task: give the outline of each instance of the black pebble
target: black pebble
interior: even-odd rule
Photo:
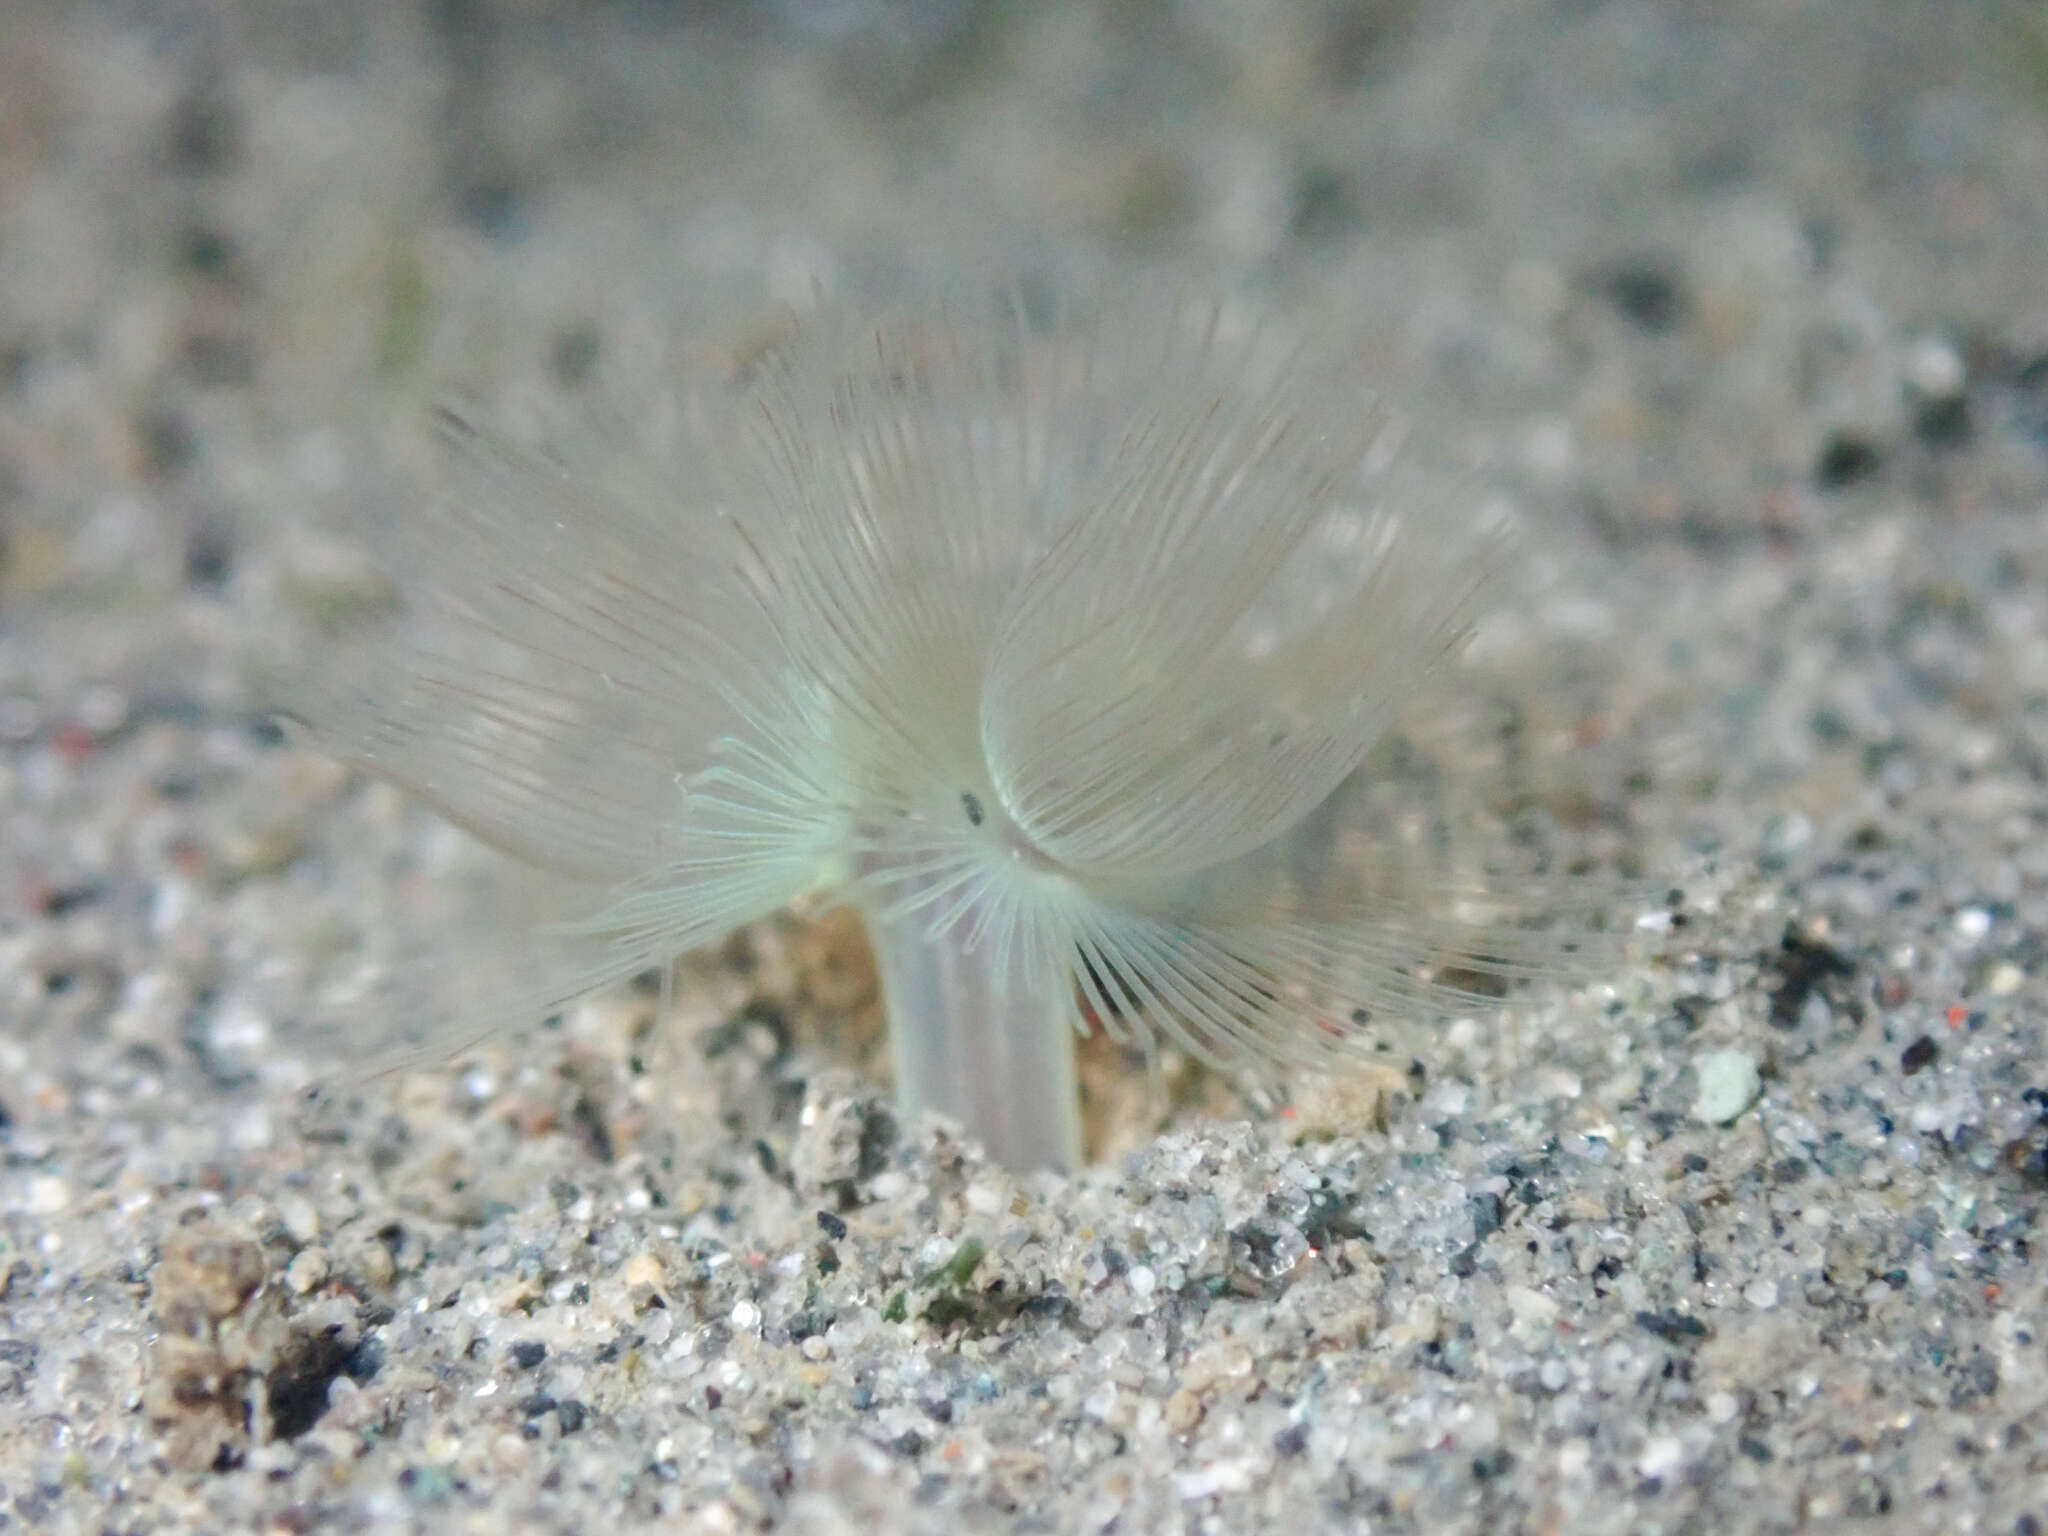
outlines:
[[[520,210],[521,192],[508,175],[483,174],[470,179],[457,190],[456,201],[465,219],[486,236],[496,238],[507,234]]]
[[[1498,1194],[1483,1194],[1472,1197],[1472,1205],[1475,1243],[1482,1243],[1501,1228],[1504,1218],[1504,1203]]]
[[[1821,488],[1831,490],[1840,489],[1871,478],[1882,468],[1883,456],[1878,447],[1867,440],[1850,434],[1835,434],[1827,440],[1816,463],[1813,477]]]
[[[1915,415],[1914,430],[1923,443],[1933,449],[1951,449],[1967,444],[1972,434],[1972,424],[1966,396],[1958,394],[1929,400],[1922,404]]]
[[[234,108],[224,97],[203,89],[183,97],[172,110],[167,135],[169,156],[173,169],[184,174],[203,175],[221,171],[233,160],[240,142],[239,124]]]
[[[595,326],[588,323],[569,327],[557,334],[549,348],[549,366],[557,381],[566,387],[574,387],[584,382],[590,375],[598,360],[601,347],[601,337]]]
[[[218,277],[226,274],[234,263],[235,253],[233,244],[224,233],[210,226],[196,224],[187,228],[179,238],[178,258],[187,269],[204,277]]]
[[[1633,1318],[1637,1326],[1668,1342],[1679,1343],[1708,1337],[1707,1326],[1693,1316],[1670,1309],[1661,1311],[1638,1311]]]
[[[184,559],[184,577],[187,585],[198,590],[217,591],[224,587],[232,571],[234,556],[234,541],[231,533],[219,523],[205,522],[194,530],[187,542]]]
[[[1649,259],[1639,259],[1625,264],[1609,273],[1605,286],[1607,295],[1620,313],[1643,330],[1656,334],[1668,333],[1684,319],[1689,307],[1686,297],[1674,275],[1662,263]]]

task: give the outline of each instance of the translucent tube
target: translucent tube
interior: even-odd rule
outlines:
[[[928,1110],[953,1119],[997,1161],[1016,1172],[1077,1167],[1083,1161],[1075,1057],[1074,1004],[1066,983],[1047,989],[1017,965],[999,966],[993,942],[970,943],[980,911],[971,907],[935,934],[928,910],[886,919],[867,913],[889,1023],[898,1107],[906,1120]]]

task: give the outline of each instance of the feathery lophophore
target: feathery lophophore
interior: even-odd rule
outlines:
[[[533,1019],[809,897],[840,896],[863,913],[878,961],[901,1108],[950,1115],[1012,1167],[1072,1166],[1082,1154],[1073,1047],[1085,1020],[1149,1050],[1163,1039],[1226,1071],[1341,1066],[1366,1052],[1372,1019],[1425,1017],[1586,958],[1587,933],[1542,917],[1549,874],[1472,877],[1409,837],[1359,769],[1444,675],[1518,566],[1513,521],[1460,477],[1410,453],[1343,346],[1183,297],[1135,298],[1033,318],[1022,304],[930,308],[867,321],[826,311],[744,369],[631,406],[543,448],[493,432],[468,411],[442,415],[449,487],[406,519],[393,559],[411,608],[390,644],[300,711],[330,748],[392,781],[545,878],[560,916],[504,938],[504,963],[445,1018],[414,1027],[449,1046]]]

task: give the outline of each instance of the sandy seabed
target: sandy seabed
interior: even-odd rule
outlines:
[[[367,1530],[1736,1532],[1865,1528],[2034,1534],[2048,1521],[2048,1305],[2036,1223],[2048,1196],[2048,839],[2048,26],[2031,4],[996,4],[924,0],[739,5],[20,3],[0,18],[0,1523],[41,1531]],[[818,292],[896,299],[985,270],[1103,272],[1187,271],[1279,304],[1380,316],[1420,412],[1495,446],[1571,548],[1614,701],[1683,696],[1710,725],[1711,771],[1643,791],[1640,861],[1669,894],[1637,961],[1581,989],[1534,991],[1447,1027],[1374,1094],[1262,1108],[1196,1083],[1157,1127],[1105,1057],[1089,1068],[1105,1161],[1072,1178],[1013,1179],[940,1127],[897,1125],[874,1073],[867,973],[846,931],[780,921],[687,964],[669,1017],[629,992],[470,1061],[307,1097],[336,1052],[310,1021],[362,949],[452,882],[466,855],[447,829],[292,741],[259,711],[255,680],[295,645],[373,614],[382,598],[359,535],[403,511],[418,420],[439,387],[564,391],[639,334],[665,329],[743,347],[763,313]]]

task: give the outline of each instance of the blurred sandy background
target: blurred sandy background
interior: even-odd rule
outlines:
[[[2048,1518],[2039,1214],[2048,1186],[2048,1077],[2041,1037],[2048,758],[2048,19],[2036,3],[1540,3],[792,0],[768,4],[7,2],[0,39],[0,1523],[38,1530],[1083,1530],[1713,1531],[1863,1528],[2037,1533]],[[939,1135],[897,1131],[856,1055],[818,1044],[860,1023],[863,981],[837,934],[776,924],[695,965],[670,1037],[645,1036],[649,999],[616,998],[513,1050],[307,1106],[310,1018],[365,944],[447,893],[462,855],[445,830],[288,742],[255,707],[254,676],[384,600],[357,536],[402,513],[424,404],[450,386],[547,401],[658,335],[743,349],[778,300],[889,300],[996,278],[1082,282],[1155,269],[1299,311],[1372,318],[1419,414],[1490,444],[1582,547],[1630,690],[1712,700],[1718,772],[1659,850],[1685,920],[1675,956],[1453,1029],[1388,1102],[1217,1123],[1192,1114],[1082,1178],[1019,1185]]]

